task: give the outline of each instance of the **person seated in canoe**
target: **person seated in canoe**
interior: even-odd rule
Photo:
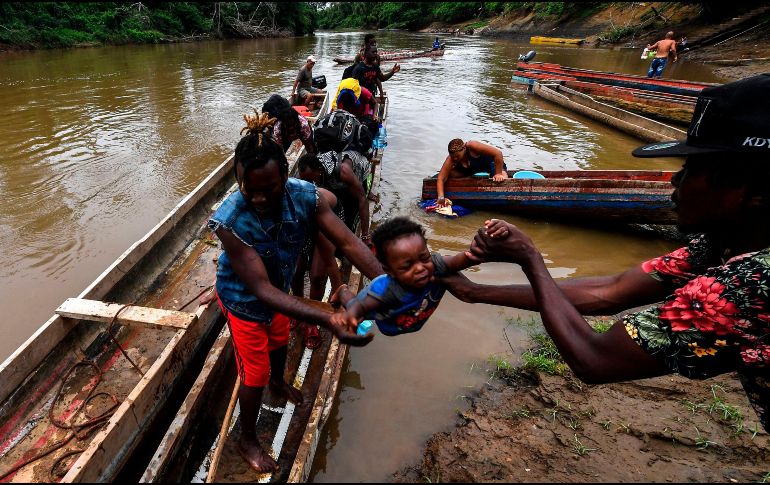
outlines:
[[[436,37],[433,44],[433,50],[439,50],[441,47],[441,45],[438,37]]]
[[[357,218],[361,232],[360,239],[369,245],[371,237],[369,232],[370,226],[370,215],[368,199],[367,195],[369,191],[371,164],[365,156],[354,150],[347,150],[342,152],[329,151],[315,155],[307,154],[298,159],[299,177],[331,192],[338,198],[343,210],[338,212],[347,227],[353,230]]]
[[[770,222],[770,163],[768,145],[770,138],[770,98],[770,74],[763,74],[722,85],[703,89],[698,98],[686,140],[652,144],[637,148],[632,154],[638,157],[687,157],[680,171],[671,179],[677,223],[682,233],[696,235],[689,244],[668,254],[641,263],[617,275],[554,281],[533,241],[517,227],[502,220],[488,221],[475,237],[469,251],[482,261],[501,261],[519,264],[530,283],[505,286],[478,285],[459,275],[441,279],[455,296],[465,302],[495,304],[540,312],[545,330],[553,339],[561,355],[579,379],[591,385],[655,377],[676,373],[691,379],[704,379],[731,372],[736,373],[765,431],[770,431]],[[596,333],[581,315],[612,315],[643,306],[647,308],[623,314],[606,333]]]
[[[375,44],[369,44],[366,49],[363,62],[359,63],[352,71],[352,77],[358,80],[361,86],[367,89],[376,96],[379,91],[380,95],[380,102],[384,102],[384,93],[381,82],[389,80],[395,73],[400,72],[400,66],[397,62],[387,74],[383,74],[379,64],[375,62],[378,54],[376,42]]]
[[[499,149],[484,143],[472,140],[467,143],[457,137],[448,143],[448,154],[437,177],[437,205],[442,206],[452,203],[445,198],[444,185],[449,178],[456,178],[471,177],[479,173],[485,173],[491,175],[493,180],[498,182],[508,178],[507,170],[502,153]]]
[[[429,251],[424,230],[419,224],[405,217],[395,217],[380,224],[374,232],[372,238],[377,258],[382,263],[385,274],[378,277],[355,296],[344,284],[329,298],[332,305],[340,304],[348,311],[332,316],[337,325],[351,327],[366,319],[373,319],[381,333],[390,337],[419,331],[437,308],[447,288],[433,281],[434,276],[439,277],[467,268],[478,263],[467,251],[450,256],[444,256]]]
[[[262,106],[262,112],[276,119],[273,129],[272,135],[275,140],[286,152],[294,140],[300,139],[308,153],[316,153],[316,148],[313,141],[313,130],[306,117],[300,115],[291,105],[287,99],[277,94],[273,94]]]
[[[299,70],[293,85],[291,95],[293,100],[296,93],[302,103],[310,109],[315,105],[317,105],[316,96],[326,92],[312,86],[313,75],[312,70],[316,62],[315,56],[311,55],[306,59],[306,63]]]
[[[354,78],[347,78],[340,82],[338,89],[332,104],[332,110],[341,109],[347,111],[355,116],[360,120],[367,116],[376,119],[379,104],[373,94],[366,88],[361,86],[358,80]]]
[[[242,429],[238,449],[247,462],[258,472],[276,471],[277,463],[261,446],[256,434],[256,423],[264,388],[269,385],[271,394],[298,404],[303,402],[302,392],[283,380],[289,334],[289,317],[324,326],[346,343],[359,346],[368,344],[372,337],[363,338],[332,322],[330,314],[288,295],[299,254],[307,238],[317,229],[330,241],[367,277],[374,278],[383,273],[381,265],[367,247],[334,214],[319,189],[309,183],[288,176],[288,163],[283,150],[270,136],[270,128],[275,120],[264,113],[256,116],[244,116],[246,133],[235,147],[233,169],[238,188],[227,198],[210,218],[208,226],[220,240],[224,249],[218,260],[216,276],[216,297],[230,328],[238,373],[242,384],[239,393]]]

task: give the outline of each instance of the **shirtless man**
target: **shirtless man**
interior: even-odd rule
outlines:
[[[647,77],[652,78],[660,78],[664,70],[670,53],[673,53],[674,58],[672,62],[676,62],[678,58],[676,48],[676,41],[673,40],[674,34],[671,30],[665,35],[665,39],[659,41],[654,44],[646,46],[649,50],[657,49],[655,58],[653,60],[648,70]]]

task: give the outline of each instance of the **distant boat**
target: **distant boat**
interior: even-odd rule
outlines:
[[[381,61],[392,61],[422,57],[436,57],[443,56],[445,50],[442,43],[442,48],[437,50],[429,49],[419,51],[415,50],[411,51],[395,52],[383,54],[380,54]],[[334,62],[341,64],[350,64],[354,62],[355,58],[333,58]]]
[[[615,86],[641,89],[666,93],[693,96],[698,96],[701,90],[707,87],[716,86],[720,84],[670,79],[654,79],[643,76],[591,70],[568,67],[557,64],[534,62],[518,62],[517,69],[521,71],[567,77],[573,77],[577,80]]]
[[[444,184],[444,195],[453,202],[468,207],[487,208],[530,216],[559,219],[584,220],[600,223],[649,224],[669,225],[676,222],[671,196],[673,189],[670,181],[674,171],[589,170],[576,171],[537,171],[545,178],[539,179],[513,179],[514,171],[508,172],[511,177],[498,183],[489,178],[473,177],[450,179]],[[423,179],[422,200],[437,198],[436,184],[437,175]]]
[[[552,37],[534,36],[530,36],[530,43],[535,44],[549,43],[562,44],[569,44],[578,45],[584,43],[586,39],[574,38],[560,38]]]

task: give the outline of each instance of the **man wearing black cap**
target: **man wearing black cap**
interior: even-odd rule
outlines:
[[[567,279],[556,283],[547,271],[542,256],[528,236],[512,224],[493,219],[480,229],[470,248],[470,255],[483,261],[504,261],[520,264],[530,285],[493,286],[477,285],[461,275],[443,278],[452,293],[463,301],[488,303],[539,311],[546,329],[569,366],[580,379],[589,383],[617,382],[676,373],[697,380],[736,371],[765,430],[770,423],[770,96],[770,73],[702,90],[685,141],[653,144],[634,150],[634,157],[686,156],[682,169],[672,179],[674,205],[681,231],[697,234],[687,246],[646,262],[615,276]],[[653,305],[646,309],[625,315],[604,334],[596,333],[581,315],[608,315],[644,305]]]

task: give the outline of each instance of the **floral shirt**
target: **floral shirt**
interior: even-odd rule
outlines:
[[[284,150],[287,150],[293,140],[300,139],[303,144],[309,141],[312,141],[313,135],[313,131],[305,117],[300,115],[299,117],[300,125],[300,129],[299,133],[284,133],[284,127],[282,121],[277,121],[273,130],[273,137],[278,144],[284,147]]]
[[[642,269],[652,277],[668,286],[672,292],[660,305],[624,317],[625,327],[632,339],[650,354],[658,358],[673,371],[689,378],[701,379],[736,370],[746,392],[764,428],[770,431],[770,248],[724,260],[704,235],[691,241],[689,245],[664,256],[642,263]]]

